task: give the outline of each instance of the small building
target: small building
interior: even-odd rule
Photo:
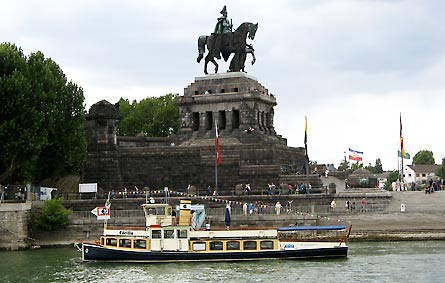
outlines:
[[[348,178],[348,186],[351,188],[377,188],[378,186],[378,179],[375,174],[374,174],[367,170],[362,168],[355,170]]]
[[[441,166],[434,164],[411,164],[413,165],[408,165],[404,166],[403,171],[403,176],[405,183],[410,183],[414,182],[418,184],[424,184],[430,180],[431,179],[435,177],[435,170]]]

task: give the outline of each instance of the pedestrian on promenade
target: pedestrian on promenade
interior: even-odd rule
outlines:
[[[362,212],[366,212],[366,199],[363,197],[361,200],[360,205],[361,203],[361,210]]]
[[[248,205],[249,214],[252,215],[253,213],[253,205],[254,204],[250,203]]]
[[[278,201],[275,206],[275,210],[277,215],[280,215],[282,206],[280,202]]]
[[[336,208],[336,202],[334,198],[331,202],[330,206],[331,210],[331,212],[335,212]]]

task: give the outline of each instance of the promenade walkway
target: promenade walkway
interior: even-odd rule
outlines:
[[[412,192],[407,190],[402,192],[391,192],[392,198],[384,211],[379,213],[360,212],[351,214],[345,213],[335,216],[334,214],[330,221],[340,221],[344,224],[349,224],[353,226],[351,237],[353,239],[366,238],[371,240],[376,239],[445,239],[445,191],[438,191],[431,194],[426,194],[420,191]],[[324,224],[328,224],[329,220],[323,220]],[[404,211],[401,210],[403,204]]]

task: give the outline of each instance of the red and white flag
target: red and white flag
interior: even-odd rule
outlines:
[[[220,151],[219,138],[218,129],[216,121],[215,122],[216,136],[215,143],[216,159],[216,164],[219,165],[220,165],[221,161]]]

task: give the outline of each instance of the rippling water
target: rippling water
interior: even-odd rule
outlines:
[[[0,252],[0,283],[31,282],[63,282],[67,283],[76,282],[117,282],[121,283],[132,282],[264,282],[272,283],[285,280],[291,282],[445,282],[445,272],[443,268],[445,264],[445,241],[416,241],[414,242],[372,242],[350,243],[350,250],[348,258],[344,259],[314,260],[276,260],[252,262],[220,263],[134,264],[85,263],[80,262],[80,252],[72,248],[56,248],[14,252]]]

